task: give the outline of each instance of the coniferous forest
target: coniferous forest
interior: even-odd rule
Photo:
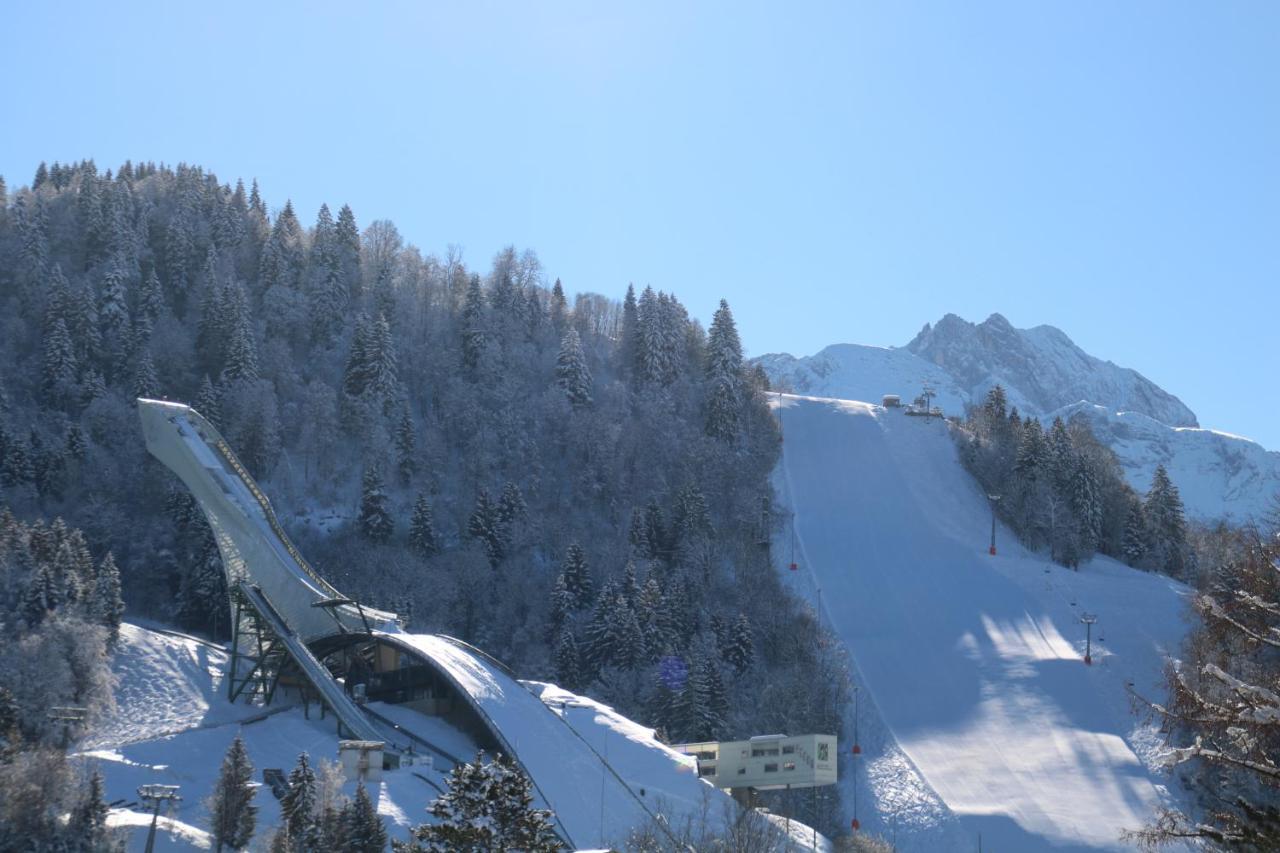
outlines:
[[[676,740],[744,736],[767,730],[837,731],[846,688],[843,661],[804,605],[779,585],[769,542],[777,525],[770,479],[780,440],[763,394],[768,382],[745,363],[730,307],[722,301],[705,329],[672,293],[607,283],[611,296],[551,278],[533,252],[508,248],[478,267],[453,247],[433,256],[406,242],[391,221],[364,219],[340,203],[310,213],[194,166],[125,163],[113,172],[88,162],[40,167],[29,184],[0,196],[0,500],[18,519],[59,518],[87,544],[83,584],[101,576],[108,553],[129,612],[223,638],[229,619],[219,557],[206,523],[180,483],[145,453],[133,400],[140,395],[189,402],[216,424],[263,486],[300,549],[343,592],[407,616],[411,629],[457,635],[506,661],[523,677],[553,680],[606,701]],[[21,620],[47,571],[7,574],[6,619]]]

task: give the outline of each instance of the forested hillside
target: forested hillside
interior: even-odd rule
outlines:
[[[761,395],[764,379],[745,367],[730,308],[723,301],[706,331],[672,294],[628,288],[622,301],[589,292],[570,298],[530,251],[504,250],[484,269],[472,269],[453,248],[438,258],[407,244],[389,220],[360,223],[350,207],[321,208],[308,228],[289,202],[270,206],[255,185],[228,184],[196,166],[128,165],[103,173],[87,163],[39,168],[30,185],[0,199],[0,498],[20,518],[60,516],[83,531],[97,558],[113,551],[130,611],[221,636],[228,628],[220,566],[206,524],[174,477],[145,454],[132,400],[147,395],[189,402],[216,423],[262,483],[303,551],[343,592],[408,615],[412,629],[453,633],[504,659],[523,677],[545,677],[593,694],[679,738],[836,729],[843,696],[842,664],[802,606],[781,588],[771,567],[772,496],[769,481],[780,439]]]

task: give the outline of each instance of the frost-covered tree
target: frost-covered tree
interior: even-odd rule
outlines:
[[[48,399],[56,405],[64,405],[73,399],[78,370],[74,347],[66,323],[59,317],[45,335],[43,357],[42,387]]]
[[[121,595],[121,587],[119,571],[112,554],[108,553],[96,569],[89,613],[93,620],[108,630],[108,643],[114,645],[117,641],[121,624],[125,610],[125,605]]]
[[[338,849],[343,853],[382,853],[387,847],[387,834],[381,818],[363,783],[358,783],[355,796],[349,806],[344,809],[341,817],[342,825],[341,829],[342,843]]]
[[[439,553],[440,543],[434,524],[432,509],[425,493],[420,493],[415,503],[411,518],[409,534],[410,543],[417,554],[423,558],[429,558]]]
[[[740,613],[727,632],[728,636],[723,659],[728,665],[732,666],[738,675],[744,674],[751,666],[755,659],[754,642],[754,633],[751,628],[750,622],[745,613]]]
[[[572,630],[565,626],[560,629],[557,637],[554,652],[554,664],[557,683],[562,687],[569,690],[574,690],[580,685],[582,677],[580,657],[576,638]]]
[[[236,849],[245,847],[253,835],[256,824],[257,807],[252,802],[257,790],[253,783],[253,768],[242,738],[237,734],[226,752],[217,782],[209,803],[211,833],[218,853],[225,847]]]
[[[411,480],[417,468],[416,454],[416,434],[412,418],[407,408],[402,411],[401,416],[396,428],[395,439],[397,458],[397,471],[399,475],[401,485],[407,486]]]
[[[447,792],[432,802],[428,810],[436,822],[413,828],[411,841],[392,845],[398,853],[492,853],[496,851],[517,850],[527,853],[551,853],[565,849],[554,832],[553,813],[533,807],[532,783],[514,764],[499,754],[493,761],[485,762],[483,753],[473,762],[455,765],[449,776]]]
[[[1173,483],[1163,465],[1158,465],[1154,473],[1151,487],[1146,497],[1143,510],[1148,525],[1150,558],[1158,568],[1176,577],[1185,577],[1188,553],[1185,513],[1178,489]]]
[[[317,787],[317,778],[306,753],[302,753],[288,779],[289,789],[281,799],[281,809],[290,842],[297,849],[311,849],[311,845],[317,842],[319,793]]]
[[[556,381],[570,403],[574,408],[583,408],[591,405],[592,399],[592,377],[588,367],[577,330],[570,327],[563,337],[556,365]]]
[[[568,548],[560,570],[564,588],[571,598],[573,610],[581,610],[590,606],[593,598],[594,583],[584,550],[576,543],[571,543]]]
[[[381,474],[376,465],[367,465],[363,476],[361,498],[357,521],[361,535],[370,541],[379,543],[388,541],[394,531],[394,522],[387,507],[388,501]]]
[[[1195,793],[1190,814],[1164,809],[1147,829],[1133,833],[1130,839],[1152,848],[1182,839],[1203,839],[1222,849],[1280,850],[1280,810],[1275,799],[1280,783],[1280,610],[1275,603],[1280,600],[1280,539],[1275,532],[1246,531],[1230,548],[1220,564],[1209,567],[1207,588],[1194,602],[1195,622],[1183,656],[1166,664],[1167,701],[1138,696],[1138,702],[1164,723],[1161,729],[1170,747],[1167,763],[1180,767]]]

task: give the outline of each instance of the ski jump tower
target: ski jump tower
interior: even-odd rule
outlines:
[[[318,690],[348,728],[373,738],[360,713],[350,713],[339,697],[324,696],[333,681],[317,660],[315,673],[305,672],[313,661],[306,645],[328,635],[398,629],[395,614],[365,607],[339,593],[308,564],[284,532],[269,501],[215,427],[187,405],[143,399],[137,402],[148,450],[178,476],[193,494],[211,527],[222,558],[230,598],[232,633],[232,662],[228,678],[228,697],[233,700],[243,695],[260,695],[268,702],[275,688],[275,677],[287,655],[292,656],[307,676],[319,676]]]
[[[666,831],[667,821],[696,817],[705,806],[704,785],[690,768],[675,762],[661,791],[650,781],[635,785],[587,739],[563,719],[564,708],[554,710],[499,662],[456,638],[404,632],[394,613],[373,609],[339,593],[307,563],[281,527],[271,504],[215,427],[187,405],[140,398],[138,405],[147,450],[185,482],[210,524],[223,561],[229,593],[233,628],[231,665],[227,676],[228,696],[270,702],[284,671],[289,681],[316,694],[354,739],[385,742],[384,761],[393,768],[410,754],[431,753],[438,766],[449,767],[461,759],[384,717],[371,704],[392,703],[435,717],[467,733],[480,748],[512,757],[532,780],[538,805],[555,811],[557,832],[572,850],[591,840],[604,848],[607,834],[621,839],[631,827],[654,821]],[[653,768],[655,751],[615,737],[614,757],[629,744],[642,753],[634,765]],[[658,794],[669,801],[661,815]]]

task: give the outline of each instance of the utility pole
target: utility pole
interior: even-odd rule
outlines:
[[[168,802],[175,802],[182,799],[178,794],[179,786],[173,785],[148,784],[138,787],[137,792],[140,800],[146,803],[154,803],[153,816],[145,848],[145,853],[153,853],[159,812],[163,803]]]
[[[1001,495],[989,494],[987,496],[991,505],[991,534],[989,554],[994,557],[997,553],[995,536],[996,532],[996,504],[1001,499]]]
[[[851,822],[851,828],[855,831],[860,830],[860,822],[858,818],[858,795],[857,759],[861,752],[861,748],[858,739],[858,728],[859,718],[858,709],[859,685],[854,685],[854,742],[851,752],[854,760],[853,775],[853,818]]]
[[[1086,625],[1087,634],[1086,645],[1086,654],[1084,659],[1085,665],[1091,665],[1091,626],[1097,622],[1097,615],[1086,613],[1081,614],[1080,621]]]
[[[932,407],[931,403],[936,391],[932,386],[926,383],[923,387],[922,391],[925,401],[925,409],[926,421],[932,416]]]

